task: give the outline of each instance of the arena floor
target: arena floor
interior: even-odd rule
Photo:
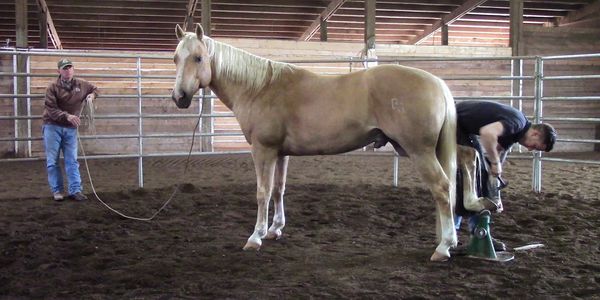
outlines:
[[[99,299],[131,298],[156,299],[358,298],[471,299],[595,298],[600,292],[600,166],[544,162],[543,194],[531,193],[531,162],[513,159],[505,168],[505,179],[510,183],[504,194],[505,212],[494,216],[492,234],[512,247],[540,241],[546,247],[517,253],[512,262],[496,263],[456,256],[446,263],[431,263],[429,258],[435,246],[434,204],[408,159],[400,159],[400,187],[392,187],[392,157],[380,155],[349,155],[290,158],[286,197],[287,224],[282,240],[265,242],[259,252],[245,252],[241,249],[254,226],[256,210],[254,170],[250,155],[220,155],[194,158],[189,176],[182,180],[185,158],[159,158],[145,160],[145,188],[137,189],[137,161],[129,159],[90,161],[90,170],[99,196],[115,208],[127,214],[148,218],[170,196],[177,182],[182,190],[168,207],[152,222],[126,220],[109,211],[93,198],[87,177],[85,191],[91,200],[81,203],[66,201],[57,204],[49,197],[44,162],[1,163],[5,174],[0,183],[0,296],[4,298]],[[469,241],[464,223],[458,237],[464,245]]]

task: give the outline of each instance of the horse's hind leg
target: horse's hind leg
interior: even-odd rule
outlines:
[[[267,233],[269,203],[272,193],[273,183],[276,161],[278,156],[276,150],[264,147],[257,144],[253,144],[252,149],[252,154],[256,172],[257,184],[257,203],[258,207],[257,212],[257,219],[253,234],[249,237],[247,242],[243,249],[247,250],[251,249],[258,250],[262,243],[262,238],[266,237]]]
[[[273,222],[267,233],[266,239],[279,239],[282,234],[282,230],[285,225],[284,200],[283,199],[286,181],[287,169],[289,158],[288,156],[278,156],[275,171],[273,195],[271,196],[274,200],[274,211]]]
[[[424,181],[430,188],[436,207],[436,235],[439,243],[434,253],[430,259],[434,261],[443,261],[449,259],[450,256],[449,249],[456,245],[457,240],[456,231],[453,224],[453,208],[450,199],[450,180],[446,175],[434,152],[430,152],[410,154],[410,156],[421,175]]]

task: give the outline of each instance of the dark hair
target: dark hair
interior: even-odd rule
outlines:
[[[555,143],[556,142],[557,134],[556,130],[549,124],[543,123],[539,123],[541,124],[534,124],[531,128],[535,130],[539,131],[544,138],[543,142],[546,146],[545,150],[543,151],[548,152],[552,150]]]

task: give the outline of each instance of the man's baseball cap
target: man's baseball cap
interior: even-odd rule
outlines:
[[[63,58],[59,60],[57,64],[58,68],[58,69],[62,69],[67,66],[73,66],[73,64],[70,59],[65,58]]]

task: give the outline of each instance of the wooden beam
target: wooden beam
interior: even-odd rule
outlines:
[[[417,36],[412,39],[408,44],[418,44],[433,34],[445,24],[448,25],[459,19],[480,5],[487,0],[468,0],[449,14],[444,16],[442,19],[436,22],[425,30],[424,32]]]
[[[585,6],[578,10],[569,12],[566,16],[560,19],[557,26],[563,26],[579,21],[583,19],[589,18],[592,16],[596,17],[599,11],[600,13],[600,0],[597,0]]]
[[[55,27],[52,18],[45,0],[37,0],[36,3],[37,1],[38,8],[40,12],[41,13],[45,14],[47,23],[47,29],[49,33],[52,42],[56,50],[57,49],[63,49],[63,47]]]
[[[364,6],[365,14],[365,24],[364,35],[365,49],[367,50],[375,48],[375,39],[376,33],[375,35],[376,16],[375,18],[376,10],[376,0],[365,0],[365,8]]]
[[[194,31],[194,22],[193,20],[198,0],[189,0],[186,9],[186,17],[185,17],[183,29],[186,31]]]
[[[301,36],[299,40],[307,41],[311,39],[320,28],[321,20],[327,21],[347,0],[332,0],[328,6],[311,24]]]

